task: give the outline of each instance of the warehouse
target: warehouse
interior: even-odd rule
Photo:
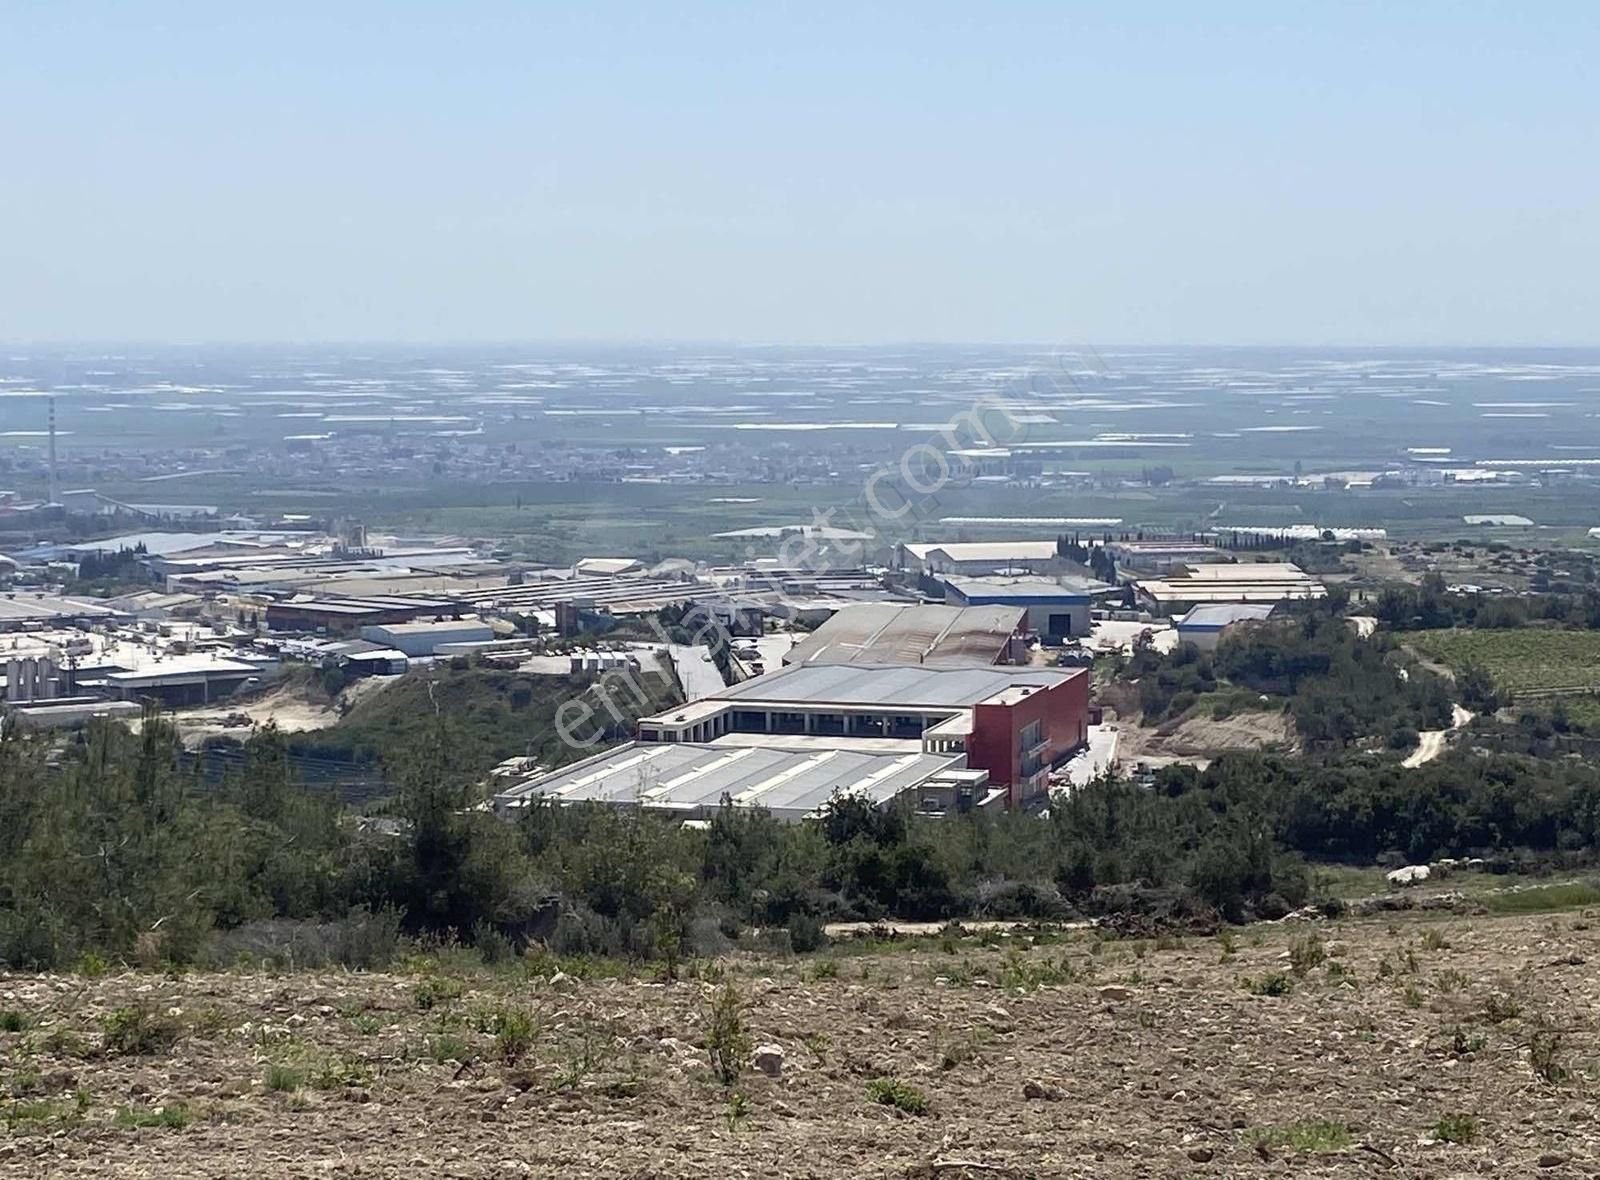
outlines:
[[[1273,604],[1257,603],[1220,603],[1216,604],[1196,605],[1175,622],[1180,642],[1188,642],[1203,650],[1214,650],[1225,635],[1237,626],[1270,618],[1276,608]]]
[[[106,621],[117,616],[121,613],[94,600],[66,597],[42,592],[24,591],[7,591],[0,599],[0,630],[29,630],[41,627]]]
[[[1058,553],[1056,540],[1037,541],[953,542],[910,544],[901,542],[895,549],[895,568],[915,573],[934,574],[962,574],[978,576],[1021,572],[1048,573],[1067,568],[1068,562]]]
[[[618,615],[653,613],[666,606],[684,601],[709,589],[705,583],[661,578],[598,575],[524,581],[522,584],[483,588],[462,592],[461,599],[479,609],[518,612],[553,609],[564,602],[585,610]]]
[[[274,631],[352,634],[365,627],[403,623],[427,617],[454,616],[460,614],[461,606],[455,599],[392,596],[376,597],[322,597],[270,603],[266,609],[267,627]]]
[[[688,743],[666,745],[629,743],[556,771],[535,775],[496,795],[494,805],[502,814],[542,800],[558,804],[594,802],[673,813],[684,818],[707,818],[718,810],[725,796],[733,806],[762,807],[780,820],[797,821],[816,815],[832,798],[855,795],[883,808],[903,798],[914,805],[919,788],[960,767],[960,758],[920,752],[886,753],[840,749],[810,750],[747,746],[733,747]]]
[[[924,664],[934,666],[970,664],[986,665],[1015,663],[1025,658],[1024,613],[1020,608],[980,606],[974,607],[886,603],[845,606],[782,657],[784,664]]]
[[[399,652],[410,658],[432,657],[440,646],[449,644],[486,643],[496,638],[493,629],[479,618],[469,617],[453,620],[408,622],[362,627],[361,638]]]
[[[946,601],[959,606],[993,606],[1026,612],[1026,630],[1044,637],[1059,639],[1090,634],[1092,605],[1100,598],[1120,592],[1118,587],[1087,578],[1063,575],[1055,579],[1037,577],[989,578],[983,579],[954,576],[943,577]]]
[[[1234,556],[1206,543],[1168,540],[1133,540],[1110,542],[1106,548],[1119,568],[1154,573],[1163,573],[1179,566],[1233,562]]]
[[[995,786],[1006,788],[1009,804],[1024,805],[1045,788],[1049,769],[1088,741],[1088,673],[1082,669],[987,667],[872,666],[852,664],[798,664],[734,685],[717,693],[639,721],[640,742],[740,744],[752,735],[815,739],[814,743],[844,750],[863,742],[917,740],[925,753],[966,756],[964,765],[987,771]]]
[[[127,701],[154,699],[168,706],[205,704],[228,696],[242,687],[257,682],[274,671],[275,666],[207,655],[167,657],[134,671],[107,673],[104,686],[109,695]],[[89,681],[79,681],[83,687],[92,687]]]
[[[1221,565],[1192,565],[1178,568],[1166,579],[1143,580],[1135,584],[1138,598],[1153,610],[1163,614],[1180,614],[1191,606],[1216,603],[1250,603],[1273,604],[1288,600],[1310,600],[1325,597],[1327,588],[1293,564],[1278,562],[1255,562]]]

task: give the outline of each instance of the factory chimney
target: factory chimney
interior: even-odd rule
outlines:
[[[58,483],[56,433],[56,399],[52,396],[48,400],[48,503],[54,504],[58,502]]]

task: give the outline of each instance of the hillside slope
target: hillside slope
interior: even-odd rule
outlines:
[[[605,728],[605,740],[626,739],[636,718],[671,706],[679,700],[675,685],[660,675],[644,674],[632,678],[639,691],[613,684],[607,696],[615,708],[615,717],[597,696],[594,678],[524,674],[500,670],[441,666],[408,673],[379,692],[363,696],[334,727],[292,735],[290,745],[297,752],[376,763],[394,757],[415,742],[427,721],[437,715],[445,718],[453,738],[459,743],[458,759],[479,773],[507,757],[529,755],[548,765],[558,765],[588,752],[564,742],[557,727],[558,712],[567,701],[583,700]],[[579,736],[592,737],[592,726]]]
[[[1442,916],[1255,927],[1238,933],[1236,949],[1216,940],[1102,943],[1089,931],[1030,948],[1024,938],[848,947],[825,959],[728,959],[750,1038],[782,1049],[782,1077],[742,1070],[735,1104],[706,1068],[710,983],[530,978],[480,967],[458,977],[436,964],[419,974],[129,974],[97,979],[0,978],[11,1032],[0,1032],[13,1090],[0,1173],[66,1176],[373,1176],[430,1173],[463,1178],[528,1176],[1083,1177],[1460,1175],[1484,1171],[1565,1176],[1595,1160],[1598,1126],[1588,1078],[1600,1049],[1596,1031],[1600,929],[1572,913],[1498,918]],[[136,1004],[180,1039],[146,1054],[101,1056],[106,1026],[125,1027]],[[927,1097],[927,1113],[908,1113],[870,1098],[878,1078],[894,1078]],[[506,1035],[515,1012],[530,1014],[525,1047]]]

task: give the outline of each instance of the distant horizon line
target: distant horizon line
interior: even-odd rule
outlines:
[[[0,338],[0,348],[61,351],[90,348],[150,348],[171,350],[317,348],[363,349],[580,348],[656,349],[711,348],[746,350],[782,350],[959,349],[986,348],[1053,352],[1148,352],[1174,349],[1384,351],[1427,349],[1460,351],[1475,350],[1600,350],[1600,342],[1511,342],[1468,343],[1444,341],[1378,342],[1312,342],[1266,341],[1251,342],[1067,343],[1018,340],[986,340],[776,341],[684,337],[458,338],[423,339],[336,337],[183,340],[159,338],[84,337],[25,340]]]

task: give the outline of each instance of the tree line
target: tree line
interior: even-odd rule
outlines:
[[[1398,585],[1385,588],[1378,597],[1372,612],[1387,629],[1402,631],[1469,627],[1483,629],[1512,629],[1533,626],[1549,626],[1600,630],[1600,590],[1586,590],[1581,593],[1544,593],[1514,596],[1496,596],[1449,591],[1441,575],[1427,574],[1419,586]]]
[[[1460,754],[1411,771],[1378,756],[1224,755],[1204,770],[1169,767],[1149,787],[1111,778],[1053,800],[1048,815],[972,815],[935,819],[838,799],[816,821],[788,825],[759,810],[722,806],[701,831],[632,808],[533,806],[509,821],[484,808],[484,788],[455,758],[448,718],[435,718],[390,762],[398,793],[379,817],[359,823],[331,798],[294,782],[283,737],[268,729],[250,739],[243,771],[208,789],[183,762],[172,727],[151,715],[136,735],[117,725],[99,724],[67,744],[10,729],[0,736],[0,964],[13,969],[56,969],[91,960],[228,966],[245,959],[380,966],[406,938],[454,938],[493,958],[540,946],[556,952],[663,960],[721,951],[760,927],[799,951],[819,945],[824,922],[836,919],[1062,918],[1133,910],[1246,919],[1303,905],[1315,892],[1307,861],[1423,860],[1444,855],[1589,859],[1600,836],[1600,772],[1579,761]]]

